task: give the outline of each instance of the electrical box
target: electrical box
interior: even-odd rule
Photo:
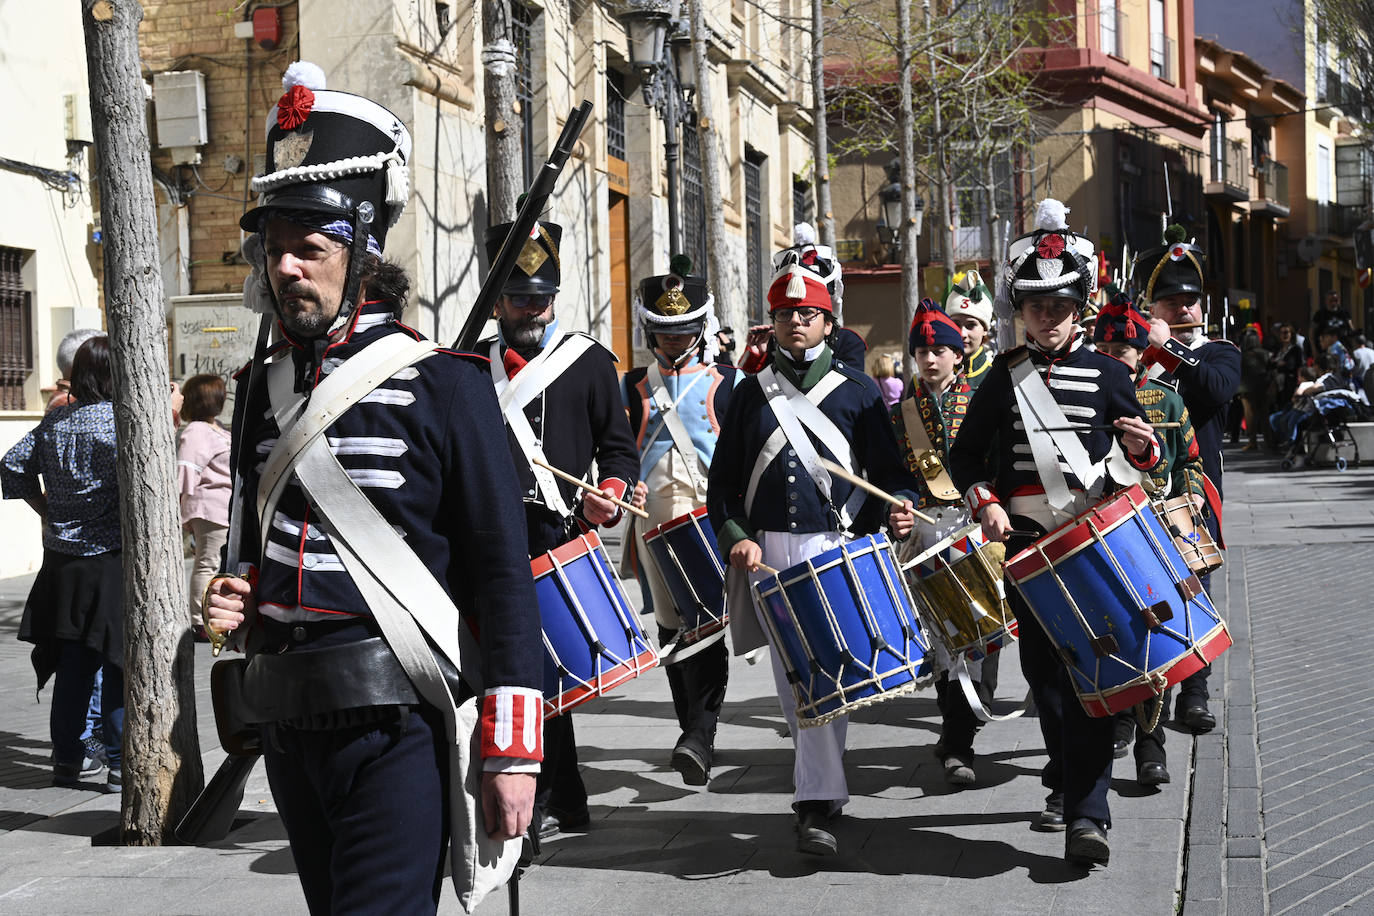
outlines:
[[[203,146],[208,142],[205,77],[200,71],[173,71],[155,74],[153,87],[158,146],[163,149]]]
[[[94,143],[89,101],[86,92],[74,92],[64,94],[64,117],[66,137],[68,142],[90,145]]]

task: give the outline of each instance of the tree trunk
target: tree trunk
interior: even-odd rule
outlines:
[[[832,209],[829,174],[829,151],[826,92],[824,77],[824,31],[823,0],[812,0],[811,8],[812,30],[811,72],[813,99],[813,147],[818,235],[821,244],[835,248],[836,236]],[[842,295],[834,303],[835,315],[842,319]]]
[[[898,150],[900,161],[901,202],[902,222],[900,229],[901,286],[904,320],[903,328],[909,328],[914,320],[920,297],[918,265],[918,237],[915,224],[915,196],[916,160],[913,130],[914,108],[912,83],[914,70],[910,0],[897,0],[898,62],[900,86],[898,118]],[[913,356],[908,352],[904,360],[907,378],[915,378],[916,369]],[[929,15],[929,0],[925,0],[927,23]],[[937,113],[936,132],[939,130]]]
[[[488,180],[488,220],[491,225],[514,220],[517,212],[516,200],[524,190],[522,120],[516,97],[516,48],[510,37],[511,8],[509,0],[482,0],[482,12],[485,121]]]
[[[706,217],[706,240],[709,282],[716,293],[717,310],[723,326],[734,326],[741,347],[746,336],[749,312],[743,296],[728,295],[726,291],[734,289],[734,279],[724,226],[724,195],[720,164],[720,139],[713,120],[712,93],[708,55],[709,43],[703,8],[703,0],[690,0],[690,29],[692,36],[696,86],[697,124],[702,176],[702,193]]]
[[[176,458],[169,400],[168,356],[154,199],[137,35],[143,8],[134,0],[85,0],[84,23],[94,134],[99,152],[100,199],[104,226],[105,293],[116,395],[115,405],[124,574],[126,706],[121,827],[124,844],[159,845],[204,787],[196,720],[193,644],[189,629],[175,476]]]

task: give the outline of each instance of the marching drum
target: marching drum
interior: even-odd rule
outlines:
[[[1110,715],[1157,696],[1215,659],[1232,644],[1230,635],[1196,576],[1187,566],[1139,486],[1131,486],[1089,509],[1019,552],[1006,566],[1007,573],[1065,660],[1082,705],[1091,717]]]
[[[1169,533],[1189,569],[1200,575],[1213,571],[1223,564],[1222,553],[1206,526],[1205,520],[1194,505],[1190,495],[1184,494],[1171,499],[1155,501],[1152,506],[1161,523]]]
[[[628,600],[597,534],[590,532],[531,560],[545,648],[544,709],[545,718],[565,712],[656,666],[659,658],[638,625],[636,612]]]
[[[796,699],[799,724],[804,728],[822,725],[857,708],[912,691],[918,669],[928,648],[921,634],[910,596],[892,555],[891,545],[883,534],[860,538],[829,550],[753,585],[755,599],[774,646],[778,648]]]
[[[966,653],[971,660],[979,660],[1009,644],[1017,635],[1017,622],[1006,601],[1002,566],[1005,555],[1005,545],[985,540],[977,523],[959,529],[903,565],[923,618],[953,658]]]
[[[683,626],[679,641],[684,647],[712,634],[722,631],[728,621],[725,605],[725,574],[716,537],[708,522],[706,507],[699,507],[691,512],[668,521],[642,534],[646,548],[683,619]]]

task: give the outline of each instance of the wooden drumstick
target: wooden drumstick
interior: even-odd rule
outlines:
[[[828,459],[821,458],[820,462],[827,471],[876,496],[885,500],[899,508],[905,508],[906,501],[888,493],[865,479],[848,471],[842,466]],[[929,524],[936,524],[935,519],[913,508],[910,510],[915,517]]]
[[[1110,431],[1117,428],[1113,424],[1091,424],[1081,426],[1051,427],[1038,428],[1036,432],[1048,432],[1071,431],[1085,432],[1096,430]],[[1178,421],[1169,421],[1147,424],[1154,429],[1177,429],[1183,425]]]
[[[764,572],[775,577],[780,575],[780,571],[761,562],[755,565],[755,570]]]
[[[1170,330],[1181,330],[1194,329],[1203,327],[1203,322],[1188,322],[1186,323],[1172,324],[1168,325]]]
[[[625,510],[643,519],[648,519],[649,515],[646,511],[618,498],[608,495],[595,486],[573,475],[567,473],[537,458],[533,458],[532,462],[549,471],[559,478],[578,487],[587,492],[592,493],[610,501]]]

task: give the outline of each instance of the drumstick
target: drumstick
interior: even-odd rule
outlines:
[[[531,458],[532,462],[544,468],[552,473],[557,477],[582,489],[606,499],[637,516],[645,519],[649,519],[649,514],[644,510],[618,498],[608,495],[598,488],[575,476],[567,473],[537,458]]]
[[[755,571],[762,571],[770,575],[779,576],[780,574],[779,570],[760,562],[755,567]]]
[[[905,508],[906,501],[888,493],[865,479],[850,472],[840,465],[828,459],[821,458],[820,462],[827,471],[876,496],[885,500],[899,508]],[[935,519],[913,508],[910,510],[916,518],[929,524],[936,524]]]
[[[1170,330],[1183,330],[1199,328],[1203,326],[1202,322],[1187,322],[1189,323],[1171,324],[1169,326]]]
[[[1113,424],[1092,424],[1081,426],[1053,427],[1038,428],[1036,432],[1078,431],[1083,432],[1097,430],[1113,430],[1117,428]],[[1176,429],[1181,427],[1181,422],[1174,421],[1147,424],[1154,429]]]

